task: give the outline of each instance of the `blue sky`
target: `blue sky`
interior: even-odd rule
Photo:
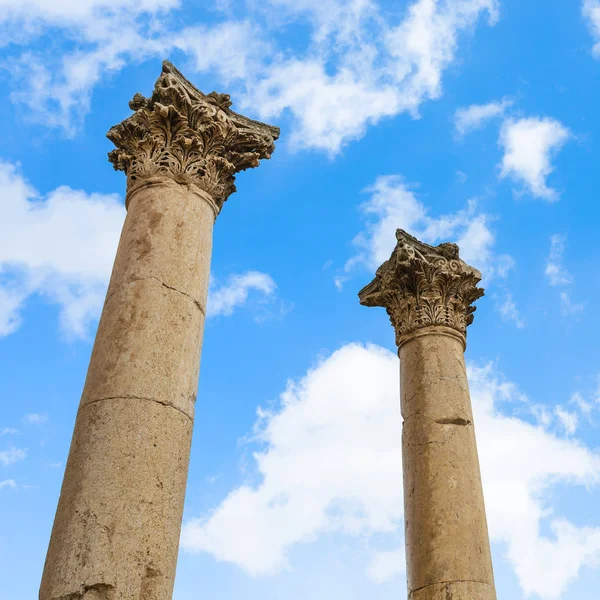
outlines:
[[[282,127],[274,158],[238,177],[238,192],[227,201],[215,228],[209,304],[175,599],[246,597],[250,599],[405,598],[398,369],[393,332],[384,311],[361,308],[356,294],[394,247],[394,230],[400,226],[428,242],[457,241],[463,257],[483,272],[486,290],[469,333],[467,354],[499,599],[595,600],[600,579],[600,463],[600,366],[597,351],[600,327],[594,316],[599,293],[597,176],[600,153],[600,0],[429,0],[253,0],[192,2],[184,0],[0,0],[0,90],[4,99],[0,119],[0,574],[3,599],[25,600],[36,596],[82,385],[123,219],[125,179],[108,164],[106,131],[131,113],[126,105],[136,91],[149,95],[164,58],[172,60],[201,90],[231,93],[234,110]]]

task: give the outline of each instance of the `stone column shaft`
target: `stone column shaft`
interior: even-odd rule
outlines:
[[[476,285],[482,276],[458,258],[458,248],[452,244],[443,244],[435,248],[423,244],[402,231],[397,231],[398,244],[391,258],[378,269],[375,280],[359,293],[361,303],[368,306],[385,306],[395,328],[400,360],[405,527],[408,593],[411,600],[496,600],[494,580],[470,398],[464,358],[466,326],[473,320],[471,303],[484,293]]]
[[[234,172],[258,164],[258,158],[268,158],[278,131],[230,112],[227,96],[204,95],[188,83],[170,63],[166,63],[151,100],[136,96],[131,104],[137,113],[108,133],[119,149],[110,156],[116,166],[128,174],[127,213],[82,395],[40,590],[40,600],[168,600],[172,596],[187,475],[209,278],[213,225],[224,201],[233,190]]]
[[[399,350],[400,361],[404,490],[406,546],[409,600],[446,599],[446,590],[451,591],[454,599],[487,600],[495,599],[492,566],[473,422],[463,350],[463,341],[453,330],[442,327],[429,327],[426,335],[414,336],[403,343]]]

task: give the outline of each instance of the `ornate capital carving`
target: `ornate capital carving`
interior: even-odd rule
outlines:
[[[484,290],[476,286],[481,280],[481,273],[468,265],[459,258],[459,249],[456,244],[444,243],[434,247],[423,243],[399,228],[396,232],[397,244],[390,258],[378,268],[375,279],[359,292],[360,304],[385,307],[396,332],[396,342],[399,346],[408,334],[430,326],[444,326],[453,329],[466,338],[466,328],[473,322],[475,307],[471,304],[484,295]]]
[[[274,149],[274,141],[279,137],[279,129],[247,118],[230,110],[231,102],[228,95],[214,92],[206,95],[196,88],[169,62],[165,61],[151,98],[136,94],[129,106],[135,113],[121,123],[111,128],[107,135],[117,148],[108,154],[116,170],[122,170],[128,175],[128,186],[151,177],[167,177],[184,184],[192,183],[211,195],[220,210],[230,194],[235,191],[235,173],[258,166],[260,159],[269,159]]]

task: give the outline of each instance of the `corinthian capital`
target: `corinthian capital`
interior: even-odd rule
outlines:
[[[274,141],[279,137],[279,129],[247,118],[230,110],[231,103],[228,95],[214,92],[206,95],[196,88],[169,62],[165,61],[151,98],[136,94],[129,107],[136,112],[121,123],[111,128],[107,136],[118,148],[109,153],[109,159],[117,170],[122,170],[128,175],[128,186],[152,177],[167,177],[184,184],[194,184],[211,195],[219,209],[235,189],[235,173],[258,166],[260,159],[269,159],[274,149]]]
[[[398,346],[409,335],[418,330],[433,326],[443,326],[455,330],[466,339],[466,328],[473,322],[475,307],[471,304],[484,294],[484,290],[476,286],[481,281],[481,273],[468,265],[459,258],[459,249],[456,244],[444,243],[434,247],[423,243],[399,228],[396,232],[397,244],[390,258],[378,268],[375,279],[359,292],[360,304],[385,307],[396,332],[396,342]]]

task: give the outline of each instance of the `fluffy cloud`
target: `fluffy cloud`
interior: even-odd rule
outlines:
[[[380,540],[401,535],[403,524],[400,433],[401,423],[398,402],[398,363],[396,355],[377,346],[350,344],[333,353],[299,380],[290,382],[280,398],[280,405],[269,410],[260,410],[254,439],[262,445],[254,454],[259,482],[234,489],[211,513],[184,524],[182,546],[189,552],[209,552],[219,560],[234,563],[252,575],[271,574],[290,566],[290,551],[295,545],[313,543],[321,534],[337,535],[343,544],[349,535],[370,539],[364,567],[372,579],[379,583],[403,572],[403,551],[379,547]],[[505,556],[518,577],[525,594],[537,593],[543,600],[557,600],[582,567],[600,558],[600,526],[579,527],[570,523],[564,515],[553,514],[548,492],[557,483],[587,486],[600,484],[600,457],[571,437],[562,437],[545,427],[503,414],[512,403],[523,404],[523,395],[491,366],[469,366],[469,371],[491,538],[505,547]],[[552,537],[542,533],[543,524],[551,529]]]
[[[168,17],[181,3],[174,0],[65,2],[2,0],[6,6],[4,44],[12,43],[9,67],[16,85],[13,100],[26,104],[34,117],[50,126],[61,127],[72,134],[89,108],[92,90],[105,77],[131,63],[180,51],[189,58],[189,68],[201,72],[210,71],[234,90],[239,106],[269,121],[289,112],[294,123],[290,143],[299,148],[316,148],[335,155],[348,141],[361,137],[369,125],[407,110],[416,118],[420,103],[442,95],[442,73],[455,58],[460,36],[473,28],[482,15],[487,14],[492,25],[497,17],[497,0],[414,0],[401,22],[392,22],[378,3],[368,0],[339,0],[330,2],[273,0],[267,3],[242,5],[239,12],[245,17],[208,26],[192,24],[181,29],[174,28]],[[29,51],[19,54],[14,48],[33,37],[43,39],[50,27],[75,41],[75,49],[62,54]],[[276,42],[278,30],[298,20],[308,22],[310,34],[305,47],[294,54],[283,52]]]
[[[508,108],[513,105],[513,101],[505,97],[503,100],[482,105],[471,105],[465,108],[458,109],[455,114],[455,128],[457,135],[462,136],[469,132],[479,128],[488,121],[503,116]]]
[[[395,232],[398,227],[404,229],[427,243],[434,244],[453,240],[459,245],[463,259],[482,270],[486,278],[496,275],[504,276],[514,263],[507,255],[497,256],[493,250],[495,238],[489,226],[491,218],[487,215],[478,211],[476,201],[468,202],[466,208],[455,213],[434,217],[430,216],[424,204],[419,201],[414,191],[399,175],[379,177],[372,186],[364,190],[371,195],[369,200],[362,205],[361,209],[366,221],[364,230],[355,237],[354,244],[360,251],[346,263],[345,272],[349,273],[357,264],[362,264],[373,270],[389,257],[396,243]],[[345,275],[340,275],[337,280],[339,286],[343,281]]]
[[[116,195],[91,194],[65,187],[58,188],[43,198],[27,183],[14,165],[0,162],[0,187],[3,199],[3,217],[0,223],[0,335],[10,333],[18,327],[20,320],[19,313],[28,297],[34,293],[41,294],[51,301],[59,304],[61,328],[68,336],[85,337],[88,323],[100,313],[125,213],[125,209]]]
[[[60,307],[60,327],[67,337],[82,338],[86,336],[89,324],[100,315],[126,210],[117,195],[90,194],[66,187],[58,188],[43,198],[28,184],[15,166],[0,161],[0,188],[4,200],[2,221],[0,225],[0,336],[7,335],[15,331],[21,323],[20,313],[28,297],[37,293]],[[253,291],[261,294],[263,301],[273,297],[277,285],[270,276],[256,271],[250,271],[244,274],[233,275],[222,285],[212,280],[207,316],[231,315],[235,308],[245,303]],[[41,423],[44,415],[28,415],[25,420],[31,423]]]
[[[319,148],[335,155],[346,142],[361,137],[368,126],[388,117],[407,111],[417,118],[419,105],[425,100],[438,98],[442,91],[441,80],[444,69],[454,60],[460,33],[472,28],[483,13],[489,13],[491,23],[496,19],[496,0],[467,0],[459,3],[433,0],[418,0],[410,6],[403,21],[398,26],[388,23],[373,2],[359,1],[333,3],[337,10],[318,8],[316,2],[301,2],[301,9],[315,16],[317,42],[332,37],[329,44],[317,44],[307,58],[295,57],[269,67],[254,91],[255,103],[263,118],[276,118],[285,110],[290,110],[296,124],[292,139],[294,146]],[[277,0],[278,5],[292,5],[286,0]]]
[[[399,426],[397,357],[380,348],[351,345],[341,349],[299,381],[290,383],[281,397],[281,408],[272,411],[260,410],[255,437],[267,447],[254,455],[263,481],[258,487],[243,486],[233,491],[208,518],[188,522],[183,530],[182,545],[189,551],[211,551],[219,560],[234,562],[253,575],[273,573],[288,566],[287,552],[294,543],[312,541],[321,532],[342,532],[351,534],[395,531],[402,521],[402,484]],[[375,572],[381,572],[383,565],[374,565]]]
[[[226,283],[220,284],[212,279],[207,306],[207,317],[222,316],[231,316],[236,308],[246,303],[251,292],[258,292],[262,297],[263,302],[273,296],[277,287],[273,279],[267,274],[256,271],[250,271],[244,274],[237,274],[230,276]]]
[[[505,152],[500,167],[500,178],[509,177],[523,184],[533,196],[538,197],[551,201],[558,199],[558,193],[547,185],[547,178],[554,171],[550,160],[563,146],[570,137],[570,131],[555,119],[531,117],[520,119],[508,119],[502,124],[499,143]]]
[[[594,37],[595,41],[593,52],[596,57],[600,57],[600,0],[583,0],[582,13],[587,22]]]

